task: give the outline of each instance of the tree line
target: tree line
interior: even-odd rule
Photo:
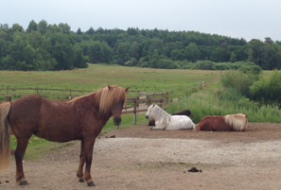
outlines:
[[[229,64],[239,62],[248,62],[253,63],[263,69],[269,70],[281,68],[281,41],[273,41],[269,36],[263,41],[257,39],[253,39],[248,42],[244,39],[238,39],[225,36],[207,34],[193,31],[172,31],[155,29],[151,30],[132,28],[126,30],[116,29],[91,28],[83,32],[80,28],[76,31],[71,31],[71,27],[67,23],[53,24],[49,24],[44,19],[37,23],[33,19],[25,29],[18,24],[9,25],[5,24],[0,24],[0,70],[64,70],[76,68],[83,68],[87,67],[87,63],[99,63],[116,64],[130,66],[158,68],[196,68],[205,67],[213,63],[224,63]]]

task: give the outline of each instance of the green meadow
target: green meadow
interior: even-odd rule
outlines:
[[[199,122],[202,118],[208,115],[222,115],[241,112],[247,114],[250,122],[281,122],[281,115],[278,107],[265,106],[261,106],[241,96],[231,92],[226,92],[222,86],[220,80],[225,71],[181,70],[153,69],[149,68],[124,67],[115,65],[95,64],[90,64],[88,68],[68,71],[44,71],[40,72],[36,71],[31,72],[11,71],[0,71],[0,100],[4,100],[7,95],[16,95],[13,100],[27,94],[39,93],[33,90],[25,91],[16,90],[12,91],[7,89],[27,88],[34,89],[58,89],[82,91],[74,95],[77,96],[87,92],[93,92],[102,88],[108,85],[119,85],[123,87],[130,87],[129,97],[134,97],[139,92],[169,92],[171,101],[166,110],[171,113],[188,109],[192,111],[193,116],[192,118],[195,123]],[[30,142],[27,152],[28,158],[38,157],[37,151],[41,154],[51,149],[65,146],[52,143],[33,137]],[[120,127],[128,127],[133,126],[134,117],[131,113],[122,116],[122,123]],[[50,96],[47,90],[39,94],[51,99],[67,99],[68,92],[60,92],[60,94]],[[147,123],[144,117],[144,113],[137,114],[137,125],[146,125]],[[112,120],[109,120],[102,132],[104,134],[110,130],[115,129]],[[15,149],[15,139],[12,138],[12,144]],[[264,72],[265,76],[270,72]],[[61,97],[61,93],[66,93],[62,96]]]
[[[10,71],[0,71],[0,88],[14,87],[17,88],[39,88],[62,89],[70,89],[77,90],[94,91],[108,85],[118,85],[128,87],[133,91],[156,92],[161,91],[167,91],[171,93],[171,95],[175,95],[187,92],[192,93],[194,89],[197,89],[201,82],[204,81],[210,84],[213,84],[219,80],[220,71],[175,70],[153,69],[145,68],[125,67],[114,65],[105,65],[91,64],[87,69],[80,69],[68,71],[54,71],[32,72]]]

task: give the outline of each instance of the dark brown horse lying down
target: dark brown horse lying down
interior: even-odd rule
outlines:
[[[10,150],[10,128],[17,140],[17,147],[14,153],[16,164],[16,181],[21,185],[27,185],[24,174],[23,163],[23,159],[29,140],[32,135],[51,141],[58,142],[66,142],[74,140],[80,140],[81,144],[80,159],[77,172],[76,174],[80,182],[86,181],[89,186],[94,186],[95,184],[91,176],[91,170],[93,151],[95,140],[108,120],[113,117],[114,122],[118,127],[121,122],[121,116],[123,108],[126,103],[128,87],[127,89],[117,86],[108,86],[96,92],[83,96],[78,97],[66,102],[52,101],[36,95],[32,95],[24,97],[13,102],[5,102],[0,105],[0,170],[5,169],[8,165]]]
[[[189,117],[192,115],[191,111],[189,110],[183,110],[183,111],[172,114],[173,115],[185,115]],[[149,120],[148,126],[155,126],[155,120]]]
[[[247,128],[248,123],[248,119],[247,115],[240,113],[238,114],[233,114],[222,116],[208,116],[204,118],[197,124],[195,129],[198,131],[245,131]]]

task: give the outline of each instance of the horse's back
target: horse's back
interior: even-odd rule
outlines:
[[[242,114],[229,114],[231,115],[221,116],[208,116],[204,118],[197,124],[196,129],[196,130],[207,131],[243,131],[247,128],[248,118],[246,115]]]
[[[81,132],[77,129],[79,125],[74,109],[70,108],[72,106],[62,102],[51,101],[36,95],[30,95],[17,100],[12,103],[10,112],[9,117],[9,122],[11,127],[13,131],[16,136],[23,136],[21,135],[29,136],[33,134],[37,136],[48,140],[61,142],[64,141],[74,140],[79,137]],[[73,134],[67,134],[71,132]]]
[[[12,102],[10,111],[9,116],[9,120],[12,125],[14,121],[15,122],[19,122],[22,120],[30,120],[30,122],[35,121],[35,118],[37,118],[39,111],[40,113],[41,101],[41,97],[36,95],[31,95],[19,99],[13,102]]]
[[[169,126],[168,125],[167,130],[178,130],[185,129],[190,130],[194,129],[195,125],[189,117],[185,115],[173,115],[171,118],[171,120]]]
[[[231,126],[225,123],[225,120],[223,116],[208,116],[204,118],[197,124],[196,129],[196,130],[201,131],[229,131],[231,130]]]

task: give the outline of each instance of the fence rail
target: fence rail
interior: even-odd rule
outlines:
[[[38,88],[12,88],[8,87],[6,88],[0,88],[0,97],[5,97],[9,96],[13,98],[11,99],[17,99],[20,97],[30,94],[39,94],[46,97],[47,98],[53,99],[54,98],[60,100],[70,99],[76,96],[81,95],[86,93],[90,93],[91,91],[82,90],[62,89],[58,89]]]
[[[147,110],[148,106],[152,104],[153,103],[157,104],[161,107],[166,107],[169,103],[169,93],[150,93],[140,92],[138,97],[132,98],[128,98],[127,105],[127,109],[123,112],[126,114],[133,113],[134,115],[134,124],[137,124],[137,113],[145,112]]]
[[[68,100],[73,98],[77,96],[83,95],[87,93],[91,93],[92,91],[81,90],[63,89],[58,89],[36,88],[12,88],[9,87],[5,88],[0,88],[0,101],[12,101],[29,94],[38,94],[50,99],[61,100]],[[137,122],[137,113],[141,113],[146,111],[149,105],[153,103],[157,104],[161,107],[165,107],[169,104],[170,100],[169,93],[156,92],[152,93],[143,92],[135,91],[129,91],[126,110],[125,108],[123,112],[125,114],[134,114],[134,124],[138,123]]]

